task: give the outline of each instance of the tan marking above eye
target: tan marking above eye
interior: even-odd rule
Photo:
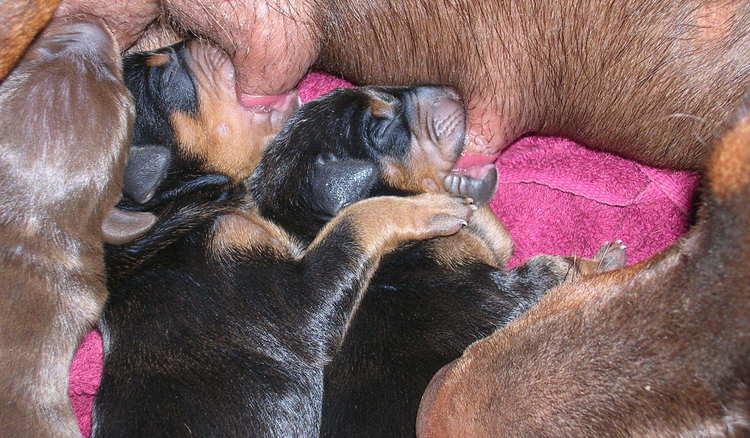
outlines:
[[[145,62],[147,66],[152,67],[159,67],[167,65],[170,61],[170,56],[166,54],[161,53],[157,53],[152,55],[147,58]]]
[[[393,105],[385,102],[376,98],[372,98],[370,101],[370,110],[373,116],[379,118],[389,118],[393,116],[394,112]]]
[[[394,116],[396,107],[399,102],[395,97],[371,90],[370,90],[365,93],[369,96],[369,106],[372,116],[379,118],[390,118]]]

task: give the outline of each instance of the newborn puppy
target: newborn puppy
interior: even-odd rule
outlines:
[[[125,61],[125,79],[136,100],[137,114],[135,141],[125,178],[123,209],[152,212],[160,218],[149,234],[131,244],[107,247],[108,285],[112,293],[101,322],[105,352],[104,372],[94,408],[93,437],[176,436],[257,437],[313,437],[318,435],[323,394],[323,367],[336,352],[381,256],[402,242],[456,233],[473,212],[468,200],[445,194],[371,199],[346,207],[304,248],[280,228],[257,215],[247,201],[244,180],[260,157],[265,140],[244,135],[248,114],[235,103],[231,63],[223,53],[205,44],[190,41],[154,52],[129,56]],[[268,119],[268,135],[275,133],[282,120]]]
[[[511,238],[489,209],[484,206],[474,214],[468,226],[457,234],[407,245],[384,257],[350,323],[338,354],[325,369],[325,393],[321,437],[414,437],[418,403],[430,378],[440,367],[458,357],[469,344],[494,332],[531,307],[547,290],[578,274],[618,267],[624,263],[624,253],[618,244],[605,245],[595,261],[542,255],[509,272],[502,268],[512,252]],[[399,195],[450,190],[483,203],[493,197],[497,174],[492,164],[473,176],[449,173],[461,153],[464,137],[464,107],[451,89],[436,87],[395,88],[340,89],[302,107],[269,146],[250,182],[260,213],[308,243],[344,208],[357,200],[386,195]],[[384,221],[394,213],[384,209],[380,220]],[[377,232],[383,225],[372,223]]]
[[[419,438],[469,437],[750,437],[750,116],[746,105],[732,127],[717,144],[708,165],[698,223],[686,236],[665,251],[637,265],[613,273],[591,277],[579,283],[566,285],[545,296],[539,305],[507,327],[468,348],[460,359],[442,369],[434,378],[421,403],[418,428]]]
[[[110,214],[119,197],[133,113],[131,101],[122,81],[119,51],[108,30],[95,23],[70,20],[54,22],[40,35],[19,64],[0,87],[0,303],[0,437],[81,437],[68,397],[68,369],[79,341],[98,319],[106,297],[102,241],[103,237],[127,241],[151,224],[132,220],[140,215]]]

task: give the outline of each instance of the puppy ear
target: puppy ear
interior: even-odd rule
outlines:
[[[154,214],[146,212],[125,211],[114,206],[108,213],[103,222],[101,228],[103,239],[106,243],[118,245],[126,243],[139,237],[149,230],[156,222],[157,218]]]
[[[346,158],[342,160],[332,153],[321,153],[316,159],[311,180],[311,197],[314,206],[319,212],[329,216],[334,216],[344,207],[366,197],[377,181],[378,175],[378,169],[376,165],[366,161]]]
[[[123,189],[123,193],[139,204],[143,204],[147,202],[152,198],[158,187],[165,179],[170,166],[172,157],[169,148],[161,145],[133,145],[130,147],[127,166],[125,172]]]

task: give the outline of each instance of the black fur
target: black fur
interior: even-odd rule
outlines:
[[[182,153],[167,122],[173,109],[200,111],[195,91],[190,92],[190,71],[184,67],[179,45],[162,50],[180,61],[171,67],[146,66],[144,54],[125,59],[127,84],[133,93],[138,111],[135,138],[170,150],[169,169],[151,198],[144,203],[126,196],[120,208],[154,212],[160,219],[149,233],[131,244],[106,247],[107,282],[111,294],[100,323],[104,341],[104,370],[94,409],[93,437],[313,437],[318,435],[323,393],[323,367],[340,344],[348,318],[372,270],[373,259],[366,257],[356,233],[357,224],[343,218],[314,246],[302,252],[292,240],[264,241],[251,248],[229,247],[221,254],[211,242],[219,220],[246,210],[245,186],[219,174],[203,173],[200,158]],[[178,81],[177,94],[170,93],[176,77]]]
[[[474,258],[446,268],[435,255],[432,240],[409,245],[384,257],[352,322],[339,352],[325,370],[325,393],[321,437],[414,437],[416,415],[421,396],[433,374],[444,365],[460,356],[466,346],[505,325],[535,303],[549,289],[559,284],[566,275],[551,264],[551,257],[536,258],[510,272]],[[320,205],[330,204],[320,177],[320,163],[328,163],[335,168],[346,168],[354,163],[381,169],[384,160],[405,160],[417,119],[421,89],[373,88],[380,93],[387,93],[399,102],[397,115],[386,120],[374,116],[369,109],[370,96],[360,89],[339,90],[307,104],[296,113],[268,148],[252,178],[252,191],[262,214],[284,227],[308,243],[330,216]],[[380,173],[374,181],[329,171],[334,181],[329,184],[334,190],[349,183],[348,194],[361,189],[355,200],[385,194],[408,194],[404,189],[390,185]],[[476,233],[493,232],[479,228]],[[500,236],[483,236],[492,240]]]

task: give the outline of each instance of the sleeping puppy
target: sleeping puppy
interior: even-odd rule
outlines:
[[[256,437],[317,437],[323,397],[323,367],[336,352],[381,256],[402,242],[452,234],[465,225],[474,208],[465,198],[443,194],[374,198],[347,206],[304,248],[278,226],[258,216],[248,202],[244,180],[259,159],[266,139],[246,136],[247,114],[236,102],[231,63],[225,54],[205,44],[191,41],[154,52],[129,56],[125,61],[125,81],[133,93],[137,109],[135,140],[125,178],[123,209],[152,212],[160,219],[148,234],[131,244],[107,247],[108,286],[112,292],[101,322],[105,352],[104,372],[94,408],[93,437],[177,436]],[[268,119],[268,135],[279,129],[281,120]]]
[[[568,284],[548,294],[537,306],[510,325],[467,349],[461,358],[446,366],[433,378],[421,404],[417,429],[419,438],[478,437],[750,437],[750,114],[746,103],[732,126],[718,142],[709,161],[697,226],[671,247],[646,261],[616,272],[592,277],[577,284]]]
[[[338,353],[325,369],[325,393],[321,437],[414,437],[418,403],[430,378],[440,367],[458,357],[468,345],[502,327],[533,305],[548,289],[582,273],[615,268],[624,264],[624,253],[619,244],[604,245],[595,261],[542,255],[509,272],[502,268],[512,252],[511,238],[489,209],[484,206],[474,214],[468,226],[456,235],[410,244],[384,257],[365,294]],[[478,175],[459,175],[450,173],[464,142],[464,107],[453,91],[439,87],[341,89],[303,106],[268,147],[251,180],[251,189],[260,213],[308,243],[346,206],[363,199],[385,195],[402,196],[418,193],[452,191],[484,204],[494,193],[497,175],[494,165],[485,166]]]
[[[97,23],[70,20],[53,22],[38,38],[0,88],[0,317],[0,437],[81,437],[68,397],[68,369],[79,341],[97,320],[106,299],[102,239],[124,241],[136,236],[152,223],[150,215],[128,214],[112,210],[119,197],[133,113],[131,100],[122,82],[119,51],[109,31]]]

